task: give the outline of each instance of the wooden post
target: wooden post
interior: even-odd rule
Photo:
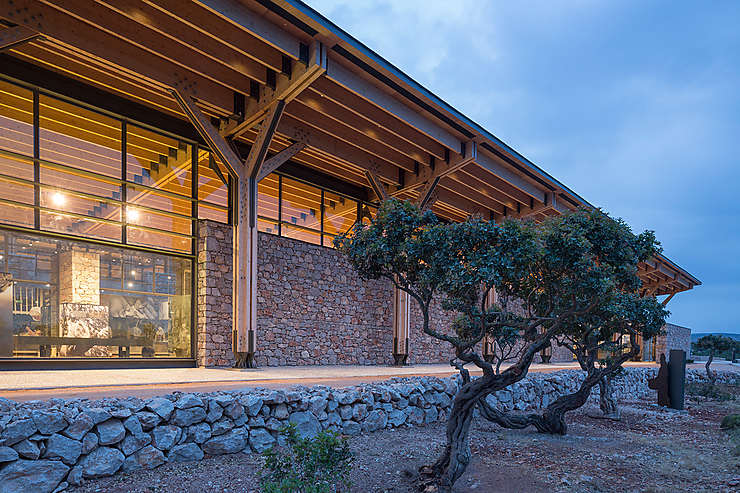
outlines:
[[[399,366],[406,365],[409,351],[410,306],[410,297],[408,293],[398,288],[394,287],[393,332],[393,349],[394,365]]]

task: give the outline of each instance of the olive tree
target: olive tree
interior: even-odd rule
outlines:
[[[731,338],[726,336],[710,334],[699,338],[695,344],[696,349],[700,351],[707,351],[709,356],[705,366],[707,377],[713,386],[716,382],[717,376],[716,372],[712,371],[710,367],[715,355],[726,351],[730,351],[738,345],[738,342]]]
[[[504,412],[493,407],[485,399],[480,402],[481,415],[503,427],[516,429],[534,426],[539,432],[563,435],[567,433],[566,413],[582,407],[587,401],[594,386],[600,385],[600,406],[605,417],[619,419],[618,407],[612,391],[612,379],[621,369],[623,364],[640,354],[639,337],[647,338],[654,337],[662,330],[667,312],[654,298],[641,298],[635,293],[617,295],[607,301],[600,308],[582,316],[566,333],[560,337],[557,343],[565,347],[574,355],[585,375],[578,389],[574,392],[560,396],[546,407],[542,413],[517,414]]]
[[[460,369],[463,381],[454,399],[447,423],[445,447],[436,463],[420,468],[421,480],[446,492],[464,472],[470,460],[468,435],[476,407],[489,394],[505,388],[525,377],[536,353],[548,346],[554,338],[567,335],[579,326],[578,320],[597,309],[618,288],[622,265],[606,254],[615,248],[607,244],[616,240],[601,230],[609,230],[612,220],[599,211],[578,211],[540,224],[511,220],[498,224],[471,218],[461,223],[442,223],[430,212],[423,212],[410,203],[392,199],[384,202],[370,224],[358,223],[349,231],[335,240],[335,246],[344,254],[363,279],[386,279],[417,301],[421,312],[423,333],[451,344],[455,354],[450,363]],[[514,333],[519,349],[505,370],[482,358],[478,348],[484,338],[511,338]],[[432,326],[429,307],[436,298],[442,299],[442,307],[458,314],[451,327]],[[482,377],[471,379],[464,366],[471,363],[482,371]],[[496,290],[499,302],[489,305],[485,300],[492,289]]]
[[[614,418],[618,417],[618,408],[611,388],[612,379],[625,362],[640,354],[639,338],[648,339],[660,333],[668,313],[654,297],[639,297],[642,284],[638,274],[638,264],[659,253],[660,249],[653,232],[647,231],[635,236],[623,221],[612,219],[601,213],[571,215],[543,224],[544,234],[553,234],[549,230],[562,228],[579,232],[592,246],[593,253],[604,266],[610,267],[602,273],[609,276],[609,289],[594,294],[595,309],[576,317],[555,340],[571,352],[585,373],[584,380],[575,392],[561,396],[547,406],[543,413],[515,414],[506,413],[492,407],[484,400],[480,402],[481,413],[488,419],[506,428],[522,428],[534,425],[541,433],[566,434],[565,414],[579,408],[585,404],[594,386],[599,385],[601,393],[600,405],[605,415]]]

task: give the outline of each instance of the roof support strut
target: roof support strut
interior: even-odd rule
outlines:
[[[250,99],[246,112],[246,116],[243,121],[231,125],[225,129],[224,134],[235,139],[252,128],[256,124],[265,118],[272,107],[282,101],[285,105],[295,98],[316,79],[326,72],[327,64],[327,55],[325,47],[321,42],[314,41],[309,48],[309,57],[307,65],[300,63],[292,71],[290,75],[278,74],[276,84],[274,89],[267,86],[260,87],[259,100]]]
[[[254,357],[256,349],[257,321],[257,246],[258,242],[257,225],[257,183],[266,154],[277,127],[285,105],[281,102],[271,106],[265,116],[257,137],[246,160],[242,161],[228,141],[219,133],[189,95],[173,90],[173,95],[204,140],[226,165],[236,178],[236,192],[235,203],[236,215],[234,237],[234,303],[232,348],[235,355],[235,367],[255,367]]]

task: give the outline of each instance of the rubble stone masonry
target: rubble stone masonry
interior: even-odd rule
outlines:
[[[257,350],[256,361],[259,366],[308,365],[366,365],[391,364],[393,347],[392,314],[393,293],[390,283],[382,280],[362,282],[342,254],[333,249],[260,232],[258,238]],[[201,366],[227,366],[233,364],[231,337],[233,271],[232,267],[233,235],[231,226],[207,220],[199,221],[199,234],[197,246],[198,278],[197,362]],[[416,302],[412,301],[408,360],[410,364],[448,362],[453,353],[450,345],[423,334],[421,314]],[[657,355],[674,347],[690,351],[690,330],[667,323],[666,334],[657,339]],[[431,327],[439,331],[449,330],[455,315],[445,312],[436,301],[432,306]],[[554,345],[552,362],[573,362],[572,355],[564,348]]]
[[[197,319],[196,340],[197,353],[196,358],[199,366],[229,366],[233,364],[233,354],[231,340],[232,327],[233,255],[233,228],[229,225],[202,219],[198,224],[197,257]]]

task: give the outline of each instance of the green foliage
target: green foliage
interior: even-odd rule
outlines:
[[[260,480],[260,485],[264,493],[334,493],[342,491],[348,491],[351,485],[349,475],[353,460],[348,442],[337,434],[330,432],[322,432],[313,438],[301,438],[292,424],[280,431],[286,442],[286,447],[273,447],[263,453],[264,464]]]
[[[714,335],[710,334],[702,337],[692,344],[692,348],[696,349],[698,354],[706,354],[717,355],[721,353],[729,353],[734,349],[740,352],[740,341],[737,341],[729,337],[721,335]]]
[[[740,429],[740,414],[734,413],[736,414],[730,414],[724,417],[721,423],[720,427],[723,429]]]
[[[530,221],[508,220],[501,223],[471,219],[458,223],[442,223],[430,211],[423,212],[409,202],[391,199],[384,202],[371,224],[358,223],[349,231],[335,239],[335,247],[345,255],[363,279],[387,278],[418,301],[424,320],[424,332],[454,345],[458,358],[481,365],[483,361],[472,348],[486,336],[495,340],[499,347],[513,347],[522,339],[526,344],[559,336],[591,344],[611,340],[626,333],[651,337],[660,332],[668,312],[653,298],[641,298],[638,293],[641,283],[637,273],[637,264],[661,251],[651,231],[635,236],[623,221],[615,220],[598,210],[582,210],[549,219],[539,224]],[[435,294],[441,296],[443,309],[458,313],[452,327],[431,327],[428,315],[429,306]],[[490,289],[496,289],[497,303],[488,307],[483,301]]]

